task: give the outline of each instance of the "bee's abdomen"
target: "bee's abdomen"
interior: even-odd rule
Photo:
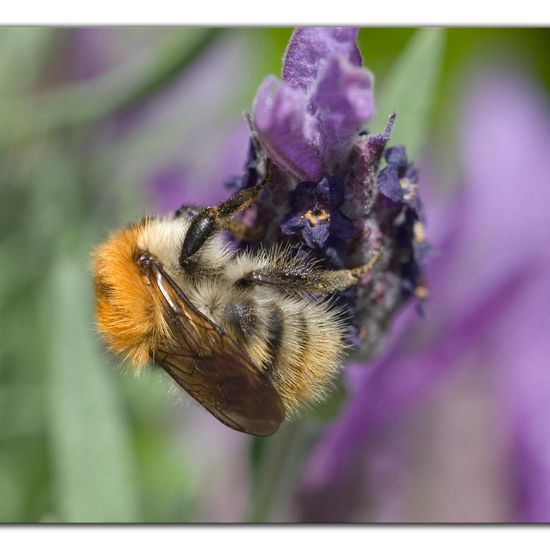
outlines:
[[[331,381],[337,372],[342,360],[344,343],[344,328],[338,313],[327,304],[292,298],[281,293],[271,291],[266,293],[261,292],[241,302],[227,304],[225,310],[226,327],[231,334],[241,345],[255,364],[271,378],[283,401],[287,410],[291,412],[299,408],[304,403],[321,399]]]
[[[251,300],[242,300],[244,301],[232,302],[227,304],[224,312],[227,325],[228,324],[232,327],[234,334],[239,340],[245,340],[256,331],[258,324],[258,316],[256,304]]]
[[[281,356],[284,351],[284,343],[283,339],[285,331],[285,313],[278,304],[274,303],[269,308],[265,326],[266,336],[265,344],[269,352],[269,359],[266,368],[270,371],[276,370],[281,360]]]

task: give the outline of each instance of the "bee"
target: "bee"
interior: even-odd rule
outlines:
[[[200,208],[180,207],[172,217],[147,217],[114,233],[94,251],[93,272],[96,294],[97,327],[109,350],[126,358],[138,374],[149,362],[161,367],[179,386],[229,428],[261,437],[274,433],[285,419],[304,404],[321,400],[344,359],[346,325],[341,312],[327,297],[358,283],[362,275],[372,269],[378,260],[377,256],[363,266],[353,269],[323,270],[308,256],[292,254],[288,248],[276,246],[270,249],[232,251],[221,238],[224,230],[245,239],[252,231],[234,216],[251,205],[269,180],[267,174],[257,185],[238,192],[217,206]]]

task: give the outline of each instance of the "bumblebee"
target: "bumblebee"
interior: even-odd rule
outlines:
[[[96,295],[97,326],[109,350],[128,359],[137,373],[151,362],[161,367],[190,395],[225,425],[244,433],[262,436],[274,433],[286,417],[305,404],[322,399],[344,359],[346,324],[341,312],[327,297],[358,283],[362,275],[374,267],[379,257],[356,269],[323,270],[309,257],[292,253],[288,248],[277,246],[270,249],[233,251],[223,242],[222,229],[245,239],[252,231],[234,216],[251,205],[269,180],[268,176],[256,185],[240,191],[217,206],[204,208],[182,207],[171,217],[148,217],[116,232],[95,250],[93,267]]]

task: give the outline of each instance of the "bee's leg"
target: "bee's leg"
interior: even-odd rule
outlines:
[[[269,183],[269,164],[263,179],[255,186],[239,191],[227,200],[215,206],[201,209],[193,218],[187,232],[180,252],[179,263],[184,268],[188,258],[195,254],[214,232],[221,229],[226,229],[246,236],[246,232],[239,222],[232,220],[234,216],[254,203],[262,189]]]
[[[324,270],[317,268],[307,268],[302,265],[288,266],[283,270],[272,270],[268,268],[253,271],[241,279],[237,284],[249,284],[270,285],[284,287],[291,290],[310,292],[331,293],[344,290],[359,283],[363,275],[371,271],[379,261],[381,257],[380,253],[376,253],[365,265],[356,268],[337,270]]]
[[[178,218],[183,217],[188,218],[192,218],[198,214],[203,208],[199,206],[193,205],[187,205],[183,204],[177,209],[174,214],[174,218]]]
[[[238,239],[242,241],[251,241],[260,239],[265,232],[265,227],[251,227],[245,224],[243,221],[235,219],[222,220],[220,228],[229,232]],[[191,219],[201,212],[204,208],[193,205],[182,205],[174,212],[174,218],[184,217],[188,219]]]

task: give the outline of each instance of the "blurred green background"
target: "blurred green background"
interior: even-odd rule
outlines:
[[[216,172],[225,138],[240,124],[242,112],[248,109],[263,75],[278,72],[291,29],[254,29],[116,28],[102,29],[4,28],[0,32],[0,304],[2,328],[0,338],[0,522],[120,522],[246,521],[252,519],[293,518],[288,502],[289,491],[269,477],[273,464],[286,468],[290,481],[300,472],[301,456],[286,457],[288,464],[281,466],[277,452],[285,440],[298,436],[287,429],[265,443],[231,432],[170,390],[170,382],[162,373],[147,372],[137,379],[105,354],[94,332],[90,251],[115,227],[157,208],[149,183],[158,171],[177,162],[192,175],[203,173],[212,186],[223,184],[223,166]],[[430,156],[453,172],[452,133],[460,84],[485,59],[511,61],[525,67],[550,90],[550,32],[546,29],[477,29],[448,29],[442,67],[429,115]],[[383,90],[384,79],[415,29],[361,29],[360,43],[366,65],[376,76],[377,91]],[[303,440],[311,441],[323,430],[321,414],[308,417]],[[208,200],[208,190],[187,188],[196,199]]]

